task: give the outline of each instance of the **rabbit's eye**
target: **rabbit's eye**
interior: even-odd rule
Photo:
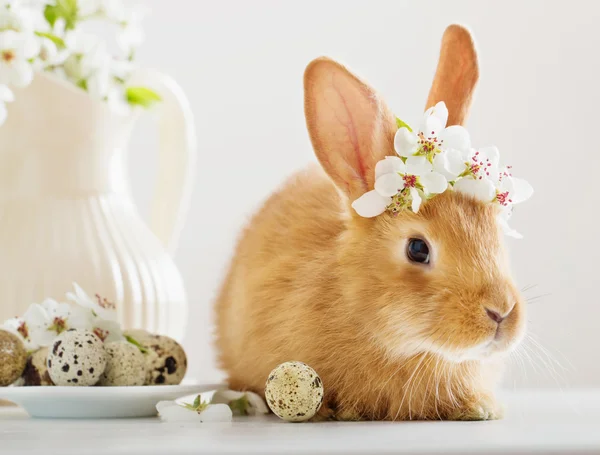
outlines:
[[[429,264],[430,260],[430,255],[429,248],[426,242],[421,239],[413,238],[409,239],[407,247],[407,256],[412,262],[424,264]]]

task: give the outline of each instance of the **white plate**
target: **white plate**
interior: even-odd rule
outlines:
[[[164,400],[173,400],[188,395],[198,394],[215,390],[224,386],[216,384],[160,386],[102,387],[71,387],[49,386],[14,387],[0,387],[0,398],[17,404],[24,408],[31,417],[54,418],[118,418],[155,416],[157,412],[155,407],[158,402]]]

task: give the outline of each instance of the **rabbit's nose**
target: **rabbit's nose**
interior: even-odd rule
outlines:
[[[497,323],[500,324],[506,317],[507,316],[502,316],[497,312],[493,310],[486,308],[486,312],[490,319],[491,319]]]

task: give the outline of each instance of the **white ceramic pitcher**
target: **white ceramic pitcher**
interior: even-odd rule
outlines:
[[[107,104],[93,99],[85,92],[48,74],[37,74],[32,84],[26,88],[15,91],[15,101],[8,105],[8,119],[0,128],[0,321],[23,314],[29,304],[51,297],[62,301],[74,281],[90,294],[97,293],[116,303],[121,321],[126,328],[143,328],[182,340],[187,314],[187,303],[182,279],[169,254],[185,218],[195,160],[195,130],[189,105],[180,88],[170,78],[155,72],[138,75],[135,85],[149,86],[161,95],[159,128],[160,146],[157,186],[149,228],[141,219],[131,198],[126,171],[125,150],[138,110],[126,117],[111,111]]]

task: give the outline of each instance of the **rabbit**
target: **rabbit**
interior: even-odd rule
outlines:
[[[326,396],[316,419],[359,420],[484,420],[501,418],[503,410],[494,395],[508,353],[520,343],[525,331],[525,304],[511,276],[502,233],[496,220],[497,208],[451,189],[425,202],[417,213],[406,210],[394,216],[388,212],[372,218],[359,217],[350,203],[374,187],[374,168],[377,162],[394,153],[393,140],[398,127],[394,116],[376,92],[342,65],[323,56],[309,63],[304,75],[306,124],[319,165],[314,165],[294,175],[268,199],[244,231],[216,303],[216,342],[220,364],[227,374],[230,388],[262,394],[269,372],[280,363],[293,360],[302,361],[314,368],[322,378]],[[444,33],[440,57],[426,108],[444,100],[449,110],[449,124],[464,124],[479,73],[474,42],[467,28],[451,24]],[[418,262],[424,246],[429,249],[430,264]],[[412,246],[418,255],[407,254]]]

